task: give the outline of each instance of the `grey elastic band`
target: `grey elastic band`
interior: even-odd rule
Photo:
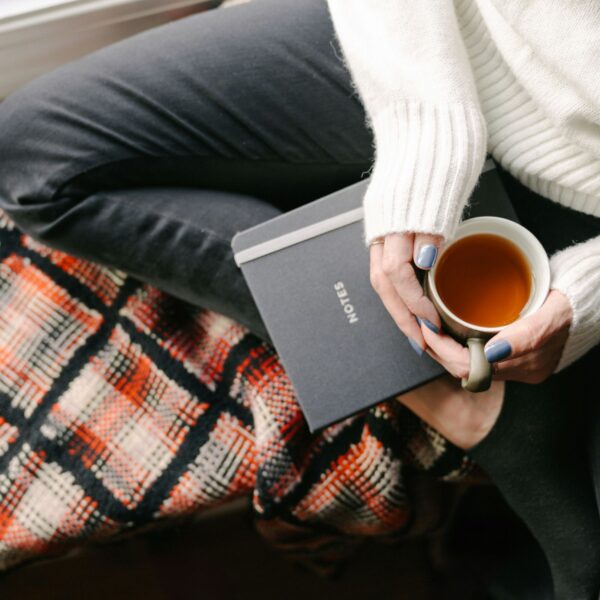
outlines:
[[[355,222],[362,220],[363,216],[363,208],[360,207],[324,220],[263,242],[241,251],[234,255],[235,262],[239,266],[243,263],[251,261],[287,247]]]
[[[258,244],[234,254],[234,260],[239,267],[242,264],[256,259],[293,245],[361,220],[363,217],[363,208],[360,207],[324,220],[301,228]],[[482,173],[494,168],[493,162],[488,159],[483,166]]]

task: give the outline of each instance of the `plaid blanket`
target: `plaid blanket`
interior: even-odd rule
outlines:
[[[6,216],[0,214],[0,569],[5,569],[27,559],[59,552],[84,541],[102,538],[161,519],[204,510],[243,495],[251,495],[259,531],[280,547],[322,548],[331,553],[332,541],[404,533],[414,526],[416,501],[411,495],[409,472],[426,472],[431,479],[460,481],[473,467],[461,452],[393,400],[311,436],[308,432],[291,385],[274,349],[225,316],[189,305],[120,273],[48,248],[18,231]]]

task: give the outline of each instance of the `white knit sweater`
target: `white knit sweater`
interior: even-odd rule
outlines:
[[[405,231],[437,233],[450,238],[482,169],[486,151],[526,186],[547,198],[578,211],[600,217],[600,1],[582,0],[567,3],[537,0],[328,0],[332,20],[357,90],[363,102],[375,141],[375,159],[370,183],[364,199],[366,245],[376,236]],[[574,317],[565,349],[556,370],[561,370],[600,342],[600,236],[567,248],[551,257],[552,287],[563,292],[571,301]]]

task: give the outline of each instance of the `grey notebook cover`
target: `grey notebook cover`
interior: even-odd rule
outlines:
[[[444,369],[426,354],[418,358],[369,283],[369,253],[363,242],[362,199],[368,184],[365,180],[236,234],[232,241],[232,248],[284,367],[295,389],[297,398],[312,432],[422,384],[442,374]],[[464,218],[485,215],[496,215],[516,220],[516,216],[492,163],[487,162]],[[319,227],[327,230],[319,234]]]

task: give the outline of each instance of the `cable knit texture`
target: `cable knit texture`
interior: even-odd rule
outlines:
[[[417,231],[437,233],[447,238],[452,236],[463,208],[480,174],[485,156],[486,139],[485,125],[478,107],[463,103],[439,105],[407,100],[393,102],[372,117],[376,143],[376,159],[369,187],[364,199],[364,206],[368,217],[365,222],[366,241],[391,232],[404,231]]]
[[[557,370],[560,370],[591,349],[598,341],[598,330],[600,326],[600,237],[596,237],[584,243],[567,248],[555,254],[550,260],[553,286],[570,298],[573,308],[574,319],[571,325],[570,335],[566,344]]]
[[[403,0],[328,0],[334,26],[375,139],[375,158],[370,183],[364,199],[364,241],[367,246],[373,238],[392,232],[413,231],[436,233],[450,240],[479,176],[487,150],[509,172],[536,193],[572,209],[600,217],[600,80],[597,75],[597,57],[600,53],[600,3],[590,0],[565,5],[538,0],[438,0],[434,3]],[[556,371],[562,370],[600,341],[600,238],[570,247],[552,257],[552,287],[560,290],[568,297],[574,312],[569,338]]]

